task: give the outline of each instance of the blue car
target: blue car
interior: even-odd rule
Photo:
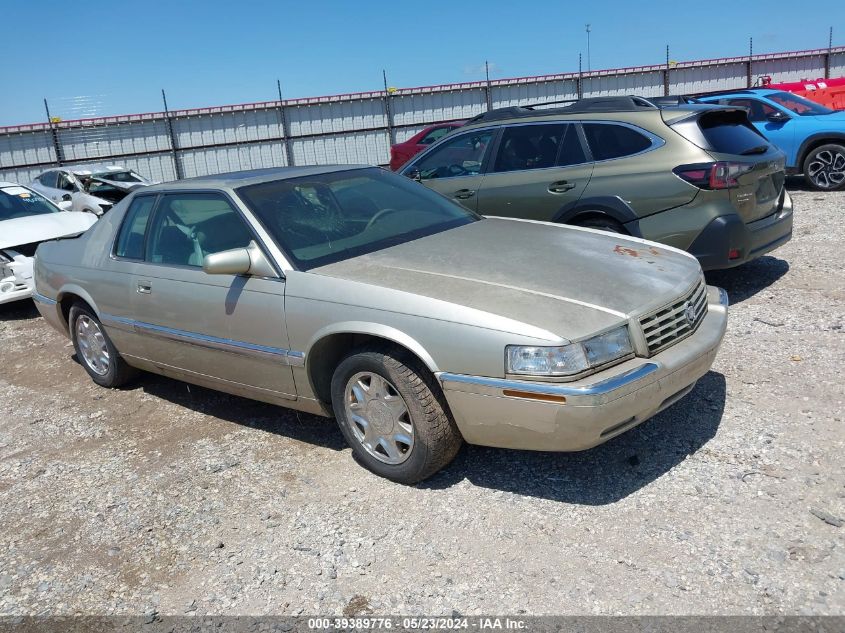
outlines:
[[[787,173],[803,175],[807,183],[812,189],[830,191],[845,189],[845,111],[835,111],[804,98],[787,92],[769,89],[747,89],[697,97],[698,101],[744,107],[748,109],[751,122],[766,138],[781,149],[786,155]]]

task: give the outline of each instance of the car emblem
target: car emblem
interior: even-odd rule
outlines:
[[[696,311],[694,307],[691,302],[686,302],[684,309],[684,315],[687,322],[691,327],[695,323]]]

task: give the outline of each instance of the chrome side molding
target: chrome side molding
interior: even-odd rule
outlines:
[[[194,332],[176,329],[107,314],[101,314],[100,318],[104,325],[123,330],[214,350],[252,357],[265,358],[279,361],[286,365],[295,366],[305,366],[305,353],[298,351],[261,345],[247,342],[221,338]]]

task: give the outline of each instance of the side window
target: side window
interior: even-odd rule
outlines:
[[[131,204],[124,218],[114,252],[117,257],[142,260],[144,256],[144,237],[152,208],[157,197],[148,195],[135,198]]]
[[[558,156],[556,166],[565,166],[582,164],[588,161],[586,156],[582,143],[575,125],[568,125]]]
[[[728,102],[729,105],[747,108],[749,111],[749,119],[752,121],[765,121],[767,115],[775,111],[774,108],[756,99],[742,98],[740,99],[729,99]]]
[[[41,175],[38,179],[40,183],[44,186],[52,188],[56,188],[57,180],[57,171],[48,171]]]
[[[432,130],[422,138],[419,142],[419,144],[426,145],[432,144],[450,132],[454,128],[448,127],[439,127]]]
[[[491,144],[494,133],[491,129],[463,134],[456,137],[450,141],[446,141],[440,146],[424,156],[414,164],[415,168],[419,169],[422,180],[479,174],[485,157]]]
[[[253,237],[244,220],[223,195],[215,193],[172,193],[163,196],[150,227],[146,257],[148,261],[155,263],[201,267],[205,255],[226,250],[248,246]]]
[[[77,190],[76,186],[70,176],[64,172],[58,172],[58,188],[66,191],[73,192]]]
[[[597,161],[619,158],[636,154],[649,148],[652,142],[648,137],[626,126],[614,124],[584,123],[583,127],[594,158]]]
[[[509,127],[504,130],[493,171],[500,172],[547,168],[555,165],[560,145],[567,128],[567,124],[538,124],[536,125],[518,125]]]

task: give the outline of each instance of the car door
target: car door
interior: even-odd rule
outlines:
[[[758,131],[762,134],[772,143],[789,155],[794,154],[793,148],[795,140],[795,122],[792,114],[776,105],[754,98],[733,98],[724,100],[728,105],[744,107],[749,111],[749,119]],[[781,113],[785,118],[779,121],[770,120],[769,116],[777,112]]]
[[[62,192],[57,188],[58,172],[54,169],[41,174],[32,182],[31,186],[37,191],[57,204],[61,199]]]
[[[143,260],[134,261],[131,276],[133,327],[138,345],[132,351],[168,374],[181,375],[237,393],[246,390],[253,396],[267,399],[296,398],[288,349],[284,313],[284,278],[243,275],[206,274],[201,267],[205,255],[230,249],[247,247],[252,241],[259,241],[231,199],[223,192],[167,192],[160,196],[145,232]]]
[[[445,195],[473,211],[477,209],[477,194],[484,176],[484,171],[497,130],[488,128],[469,131],[438,143],[405,168],[401,173],[410,177],[417,177],[424,185]]]
[[[553,220],[564,206],[579,200],[591,178],[593,166],[587,159],[576,125],[568,123],[555,123],[541,122],[511,125],[504,129],[478,194],[478,212],[487,215],[508,216],[547,221]]]
[[[73,211],[83,211],[86,194],[81,189],[75,176],[69,172],[63,171],[58,171],[57,187],[58,199],[61,200],[66,196],[70,196]]]

